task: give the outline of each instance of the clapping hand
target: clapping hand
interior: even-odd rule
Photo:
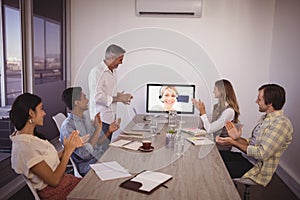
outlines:
[[[118,118],[118,119],[111,123],[109,127],[109,132],[112,133],[117,130],[119,129],[121,121],[121,118]]]
[[[93,121],[92,119],[92,123],[96,128],[98,130],[102,130],[102,123],[100,115],[100,112],[98,112],[95,116]]]
[[[83,144],[87,143],[89,141],[90,137],[90,135],[88,134],[86,135],[85,135],[81,137],[80,138]]]
[[[216,136],[216,143],[220,144],[221,145],[232,145],[233,141],[234,140],[230,137],[224,137]]]
[[[242,126],[239,127],[239,129],[238,131],[234,124],[235,123],[227,121],[225,126],[227,130],[228,134],[232,139],[236,139],[240,137],[242,133]]]
[[[124,93],[124,91],[120,92],[119,93],[118,91],[117,96],[118,101],[128,105],[131,103],[131,99],[134,97],[132,95],[128,93]]]
[[[199,100],[199,101],[193,98],[192,101],[193,105],[197,108],[200,113],[200,115],[202,115],[206,114],[206,110],[204,102],[203,102]]]
[[[79,131],[78,130],[74,130],[70,135],[68,138],[64,137],[64,147],[65,151],[70,151],[71,153],[77,148],[83,146],[87,139],[86,137],[82,137],[82,139],[79,135]]]

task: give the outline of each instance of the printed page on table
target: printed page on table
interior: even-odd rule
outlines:
[[[196,145],[212,145],[215,143],[209,139],[205,137],[199,136],[201,137],[187,137],[186,140],[187,140],[193,144]]]
[[[115,179],[119,178],[130,177],[131,175],[126,169],[117,162],[115,161],[113,161],[111,162],[91,164],[90,165],[93,170],[94,170],[97,175],[102,181]]]
[[[182,131],[190,134],[194,136],[204,136],[208,133],[203,129],[195,128],[183,128]]]
[[[121,147],[124,145],[125,145],[131,142],[131,140],[127,140],[121,139],[119,140],[118,140],[114,142],[109,144],[110,146]]]
[[[136,141],[132,141],[132,142],[121,147],[132,150],[138,150],[140,146],[141,148],[142,144],[143,143]]]
[[[110,143],[110,147],[111,146],[117,147],[124,148],[132,150],[138,150],[140,146],[141,148],[142,144],[142,143],[137,141],[129,140],[121,139],[112,143]]]

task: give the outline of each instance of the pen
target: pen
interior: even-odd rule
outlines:
[[[129,144],[135,142],[133,141],[134,140],[130,141],[122,145],[122,147],[123,147]]]
[[[203,140],[204,140],[204,137],[201,137],[197,138],[192,138],[192,141]]]

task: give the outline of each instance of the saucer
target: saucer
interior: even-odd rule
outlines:
[[[154,147],[152,146],[148,149],[144,149],[143,146],[140,146],[138,150],[145,152],[149,152],[153,151]]]

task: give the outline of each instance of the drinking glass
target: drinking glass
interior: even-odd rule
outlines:
[[[185,142],[183,137],[180,135],[176,137],[175,140],[174,151],[176,155],[176,156],[180,156],[183,155],[184,149],[184,142]]]
[[[158,123],[156,119],[154,118],[152,118],[150,122],[150,130],[152,135],[155,135],[157,133]]]
[[[177,112],[172,110],[171,111],[170,110],[168,115],[169,121],[169,125],[168,123],[169,127],[176,127],[177,125]]]

